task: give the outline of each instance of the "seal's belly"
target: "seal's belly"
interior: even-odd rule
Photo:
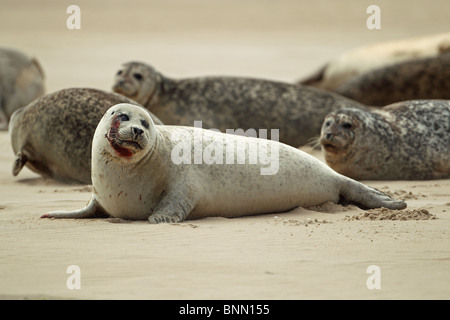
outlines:
[[[339,196],[334,186],[328,189],[323,184],[321,188],[312,188],[308,190],[296,188],[295,189],[281,188],[277,190],[273,189],[273,192],[265,192],[256,188],[252,190],[242,190],[241,194],[231,193],[220,195],[218,194],[214,197],[202,199],[197,206],[188,217],[194,219],[199,217],[210,216],[233,217],[262,214],[286,212],[298,207],[308,207],[318,205],[328,201],[336,202],[339,200]]]
[[[146,220],[153,212],[156,205],[154,198],[149,192],[149,187],[138,183],[123,183],[111,182],[109,183],[104,183],[101,188],[96,187],[96,198],[101,207],[111,216],[113,217],[132,220]]]
[[[296,150],[284,150],[288,147],[281,147],[279,160],[276,173],[272,175],[261,175],[260,166],[256,165],[228,165],[200,167],[198,175],[202,176],[203,184],[207,186],[193,211],[189,217],[194,218],[206,216],[215,216],[232,217],[268,213],[285,212],[300,206],[305,207],[318,205],[328,201],[338,202],[339,198],[339,180],[335,172],[321,162],[317,161],[310,156]]]
[[[120,191],[113,194],[109,194],[105,196],[97,196],[97,201],[101,206],[110,216],[118,218],[133,220],[146,220],[152,214],[154,209],[152,205],[148,203],[148,198],[144,197],[143,195],[138,193],[130,194],[126,192]]]

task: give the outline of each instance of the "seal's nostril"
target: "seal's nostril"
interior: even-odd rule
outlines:
[[[327,133],[326,135],[326,139],[329,139],[327,140],[331,139],[332,135],[332,133]]]
[[[133,134],[136,135],[141,135],[143,132],[143,130],[139,128],[135,127],[133,127],[132,130]]]

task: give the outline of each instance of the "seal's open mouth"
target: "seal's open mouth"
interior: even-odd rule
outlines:
[[[336,148],[334,145],[327,143],[321,145],[325,148],[324,149],[330,152],[333,152],[337,150],[337,146]]]
[[[338,152],[340,148],[327,139],[326,140],[325,138],[320,140],[320,143],[325,151],[332,153],[336,153]]]
[[[106,137],[109,142],[120,157],[130,158],[134,154],[133,150],[143,150],[142,146],[137,142],[133,140],[121,139],[119,136],[118,130],[120,125],[120,119],[115,119]]]

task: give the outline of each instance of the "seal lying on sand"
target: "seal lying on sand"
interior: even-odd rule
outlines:
[[[92,147],[92,170],[93,192],[91,200],[85,208],[70,212],[52,212],[41,217],[50,218],[86,218],[101,214],[123,219],[148,220],[152,223],[174,222],[211,216],[233,217],[287,211],[299,206],[313,206],[329,201],[338,202],[340,198],[366,208],[385,207],[393,209],[406,208],[406,203],[392,199],[387,195],[337,173],[315,158],[295,148],[270,140],[231,135],[193,127],[169,126],[155,126],[149,114],[140,107],[127,104],[119,104],[108,110],[96,129]],[[233,162],[241,156],[245,158],[245,163]],[[265,172],[268,166],[277,168],[271,172]],[[257,154],[260,158],[253,162],[251,158]],[[265,161],[269,155],[271,162]]]
[[[300,85],[308,85],[333,91],[345,83],[353,78],[363,74],[369,72],[395,64],[418,59],[435,57],[450,49],[450,33],[442,33],[433,35],[393,41],[378,43],[354,49],[347,52],[327,64],[314,74],[298,82]]]
[[[321,125],[326,114],[334,110],[346,107],[365,108],[360,104],[335,94],[314,88],[297,86],[293,84],[257,79],[225,77],[210,77],[175,80],[167,78],[150,66],[140,62],[131,62],[123,65],[116,75],[113,90],[137,101],[151,111],[166,124],[189,126],[193,126],[195,121],[202,121],[203,128],[214,128],[224,132],[228,129],[279,129],[281,142],[297,147],[308,143],[311,138],[319,136]]]
[[[450,101],[442,100],[426,100],[424,101],[408,101],[394,104],[377,111],[371,112],[354,109],[345,109],[333,112],[325,118],[320,140],[325,159],[331,168],[342,174],[357,180],[393,180],[397,179],[406,180],[416,180],[450,178]]]
[[[38,61],[34,58],[30,58],[23,53],[12,49],[0,48],[0,130],[7,130],[10,117],[14,111],[26,105],[36,98],[42,96],[45,90],[44,85],[44,73]]]
[[[335,92],[370,106],[384,106],[393,103],[408,100],[439,99],[450,99],[450,51],[435,57],[415,60],[392,65],[366,73],[354,78],[338,88]]]
[[[65,89],[47,95],[34,101],[27,106],[16,111],[11,118],[10,127],[10,133],[13,150],[16,157],[13,167],[13,176],[18,175],[24,165],[38,174],[68,183],[74,183],[91,184],[91,152],[92,140],[96,128],[105,111],[113,105],[120,103],[129,103],[138,105],[138,103],[121,95],[85,88],[73,88]],[[159,120],[153,116],[155,122],[161,124]]]

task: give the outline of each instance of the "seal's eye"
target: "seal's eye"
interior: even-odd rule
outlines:
[[[144,128],[149,129],[149,123],[145,120],[141,120],[141,124],[142,124]]]
[[[117,73],[117,75],[121,75],[123,71],[121,70],[120,69]]]
[[[128,121],[130,120],[128,115],[124,114],[121,114],[119,117],[121,121]]]
[[[345,129],[351,129],[352,128],[352,124],[348,122],[346,122],[342,124],[342,127]]]
[[[326,120],[325,126],[328,127],[331,125],[331,121],[329,119],[327,122]]]
[[[142,74],[138,73],[134,73],[133,76],[136,80],[141,81],[143,78]]]

